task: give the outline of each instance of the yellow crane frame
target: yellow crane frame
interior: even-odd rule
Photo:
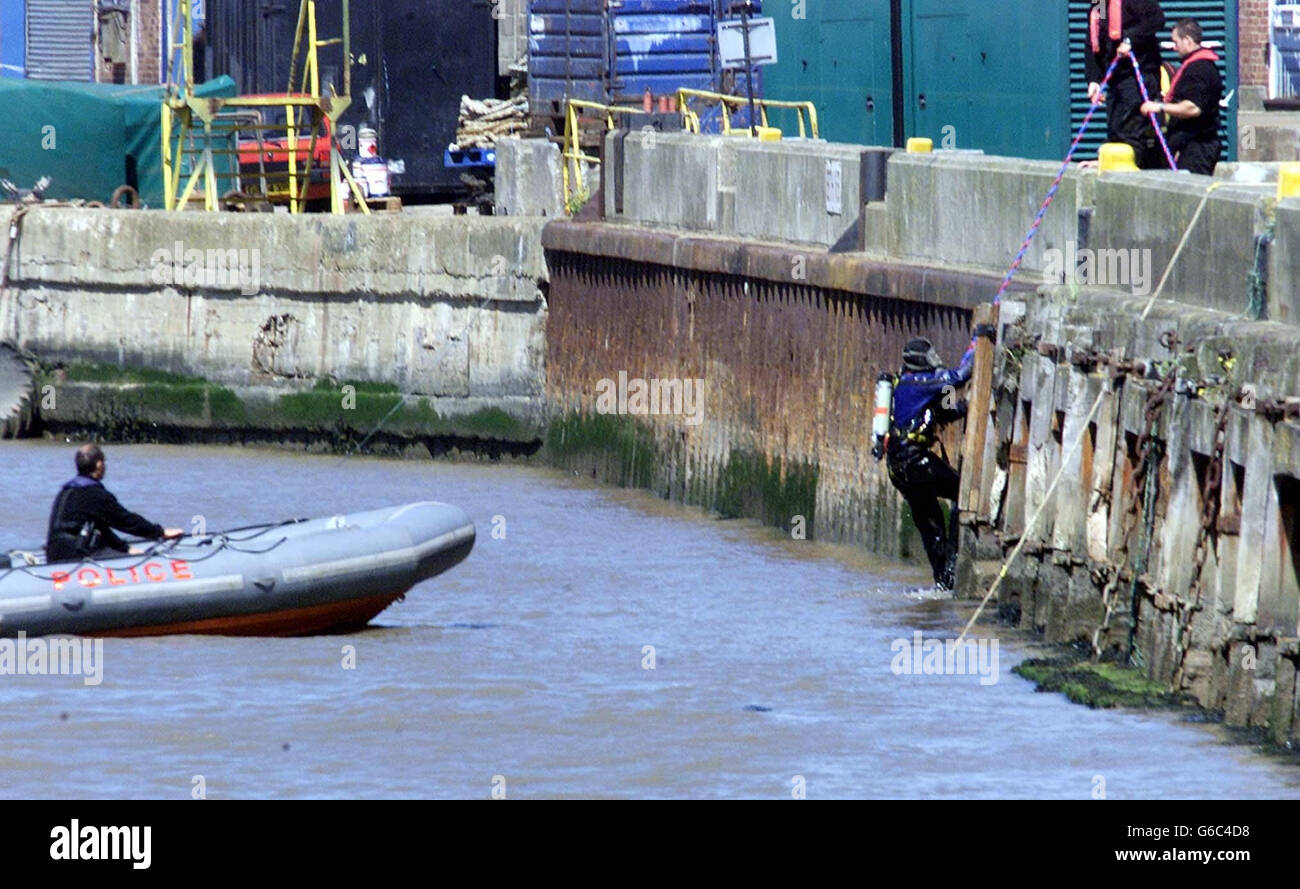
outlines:
[[[238,134],[253,129],[259,137],[267,130],[284,131],[288,161],[287,188],[264,195],[281,199],[294,214],[305,211],[314,155],[324,122],[329,121],[330,156],[329,175],[331,213],[344,214],[344,193],[339,183],[345,183],[364,214],[370,213],[363,193],[343,160],[337,136],[337,123],[351,103],[350,0],[342,0],[342,37],[324,40],[318,38],[316,12],[318,0],[301,0],[286,94],[282,96],[239,96],[228,98],[201,98],[194,96],[193,0],[180,0],[175,28],[167,35],[168,59],[181,50],[180,71],[170,76],[162,109],[162,156],[166,210],[185,210],[202,181],[202,198],[205,211],[219,210],[217,179],[233,175],[217,173],[215,160],[218,155],[233,156],[238,167]],[[342,44],[343,64],[343,93],[321,94],[318,51],[321,47]],[[266,108],[283,108],[285,124],[262,124],[261,111]],[[213,148],[217,135],[235,136],[235,148]],[[299,150],[300,134],[310,130],[310,148],[305,154]],[[187,155],[194,161],[183,184]],[[202,147],[186,149],[197,141]],[[298,78],[299,59],[303,68]]]

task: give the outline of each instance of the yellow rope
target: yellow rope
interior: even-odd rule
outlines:
[[[1147,317],[1155,301],[1163,289],[1171,273],[1173,267],[1183,250],[1196,223],[1199,219],[1207,203],[1209,195],[1224,182],[1220,181],[1211,184],[1206,190],[1175,251],[1168,264],[1156,289],[1152,294],[1138,320],[1143,322]]]

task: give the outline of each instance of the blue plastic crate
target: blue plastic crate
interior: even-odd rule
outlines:
[[[447,149],[444,153],[444,166],[448,168],[494,168],[496,163],[496,152],[494,148],[469,148],[471,149],[455,150]]]

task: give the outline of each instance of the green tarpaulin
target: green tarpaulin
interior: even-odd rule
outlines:
[[[49,199],[83,199],[107,202],[116,188],[126,183],[135,186],[146,206],[160,208],[164,205],[161,157],[163,87],[49,82],[0,78],[0,176],[23,188],[31,188],[41,176],[50,176],[52,183],[45,196]],[[230,97],[236,95],[234,80],[224,75],[195,88],[196,95],[207,97]]]

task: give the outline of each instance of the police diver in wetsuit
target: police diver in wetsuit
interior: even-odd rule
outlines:
[[[966,415],[967,403],[956,398],[956,391],[970,380],[973,370],[975,344],[979,336],[996,336],[992,325],[979,325],[957,369],[946,369],[929,339],[919,337],[908,342],[903,350],[903,367],[893,381],[887,437],[878,434],[873,454],[878,458],[885,454],[891,481],[909,505],[916,526],[921,535],[937,588],[953,590],[955,575],[957,498],[959,490],[959,474],[933,450],[941,427]],[[939,498],[953,501],[951,526],[945,526]]]

